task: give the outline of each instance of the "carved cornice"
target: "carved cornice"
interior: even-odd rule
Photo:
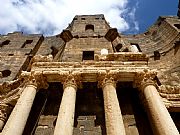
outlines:
[[[138,89],[143,91],[146,86],[151,85],[155,85],[153,86],[157,87],[155,78],[157,74],[157,72],[152,70],[144,70],[140,72],[136,72],[134,78],[134,86],[138,88]]]

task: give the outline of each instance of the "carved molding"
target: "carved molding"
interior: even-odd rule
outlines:
[[[138,72],[135,74],[134,82],[134,86],[138,88],[138,89],[143,91],[146,86],[151,85],[155,85],[153,86],[157,87],[155,78],[157,74],[157,72],[152,70],[149,70],[145,69],[144,71]]]

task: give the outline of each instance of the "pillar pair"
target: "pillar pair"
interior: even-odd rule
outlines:
[[[122,117],[121,112],[119,105],[118,99],[116,94],[115,83],[111,78],[105,78],[103,81],[102,85],[104,100],[105,115],[106,123],[107,135],[125,135],[125,131]],[[64,91],[61,103],[55,128],[54,133],[54,135],[71,135],[73,134],[74,116],[75,106],[76,96],[77,84],[75,80],[73,79],[68,79],[64,84]]]

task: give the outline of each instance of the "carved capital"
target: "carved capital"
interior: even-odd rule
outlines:
[[[115,88],[116,86],[116,82],[117,78],[116,73],[108,71],[99,71],[98,78],[98,87],[103,89],[106,85],[110,84],[114,86]]]
[[[6,104],[0,104],[0,120],[4,121],[5,122],[8,118],[9,115],[12,110],[12,106],[10,106]]]
[[[26,81],[25,85],[27,86],[30,85],[35,87],[39,89],[44,88],[42,89],[47,89],[49,85],[48,84],[45,76],[43,76],[42,72],[38,72],[32,73],[24,71],[22,74],[22,75]]]
[[[134,83],[135,87],[136,87],[140,90],[144,90],[145,87],[149,85],[154,85],[156,88],[156,82],[155,78],[157,74],[157,72],[155,71],[151,71],[145,70],[141,72],[137,72],[135,75]]]
[[[77,73],[70,73],[70,74],[66,76],[65,81],[63,83],[63,88],[65,89],[67,87],[72,87],[77,90],[78,86],[80,89],[82,87],[81,78],[81,74]]]

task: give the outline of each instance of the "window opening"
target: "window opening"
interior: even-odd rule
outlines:
[[[94,31],[94,25],[88,24],[87,26],[86,24],[85,30],[90,30]]]
[[[20,47],[23,48],[26,46],[26,44],[30,44],[34,41],[32,40],[26,40],[22,46]]]
[[[0,47],[4,47],[2,46],[7,45],[10,43],[10,40],[7,40],[3,41],[0,45]]]
[[[83,51],[83,59],[81,60],[94,60],[94,51]]]
[[[160,55],[159,51],[154,51],[154,60],[160,60]]]

